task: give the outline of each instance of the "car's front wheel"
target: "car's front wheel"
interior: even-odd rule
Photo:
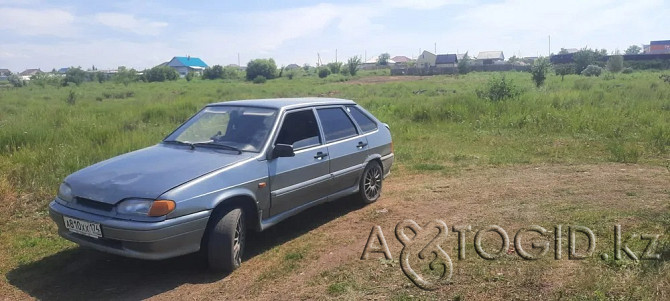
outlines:
[[[211,270],[226,272],[231,272],[240,266],[244,252],[246,231],[246,227],[244,217],[244,211],[240,208],[235,208],[218,216],[213,227],[209,232],[207,253],[208,263]]]
[[[365,203],[372,203],[376,201],[379,197],[381,193],[382,185],[382,169],[379,163],[375,161],[371,161],[366,167],[361,178],[359,185],[359,196],[361,200]]]

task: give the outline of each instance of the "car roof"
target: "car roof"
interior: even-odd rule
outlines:
[[[320,105],[336,105],[340,104],[347,105],[355,105],[356,103],[352,100],[333,98],[311,97],[307,97],[303,98],[282,98],[260,99],[238,100],[213,103],[206,105],[209,106],[231,105],[240,106],[246,106],[263,107],[279,109],[287,109]]]

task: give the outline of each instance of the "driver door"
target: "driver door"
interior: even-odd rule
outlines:
[[[268,164],[270,178],[271,200],[270,215],[273,216],[302,205],[324,198],[327,194],[324,187],[330,183],[328,148],[324,145],[315,116],[314,110],[310,108],[286,112],[280,128],[273,145],[280,144],[292,145],[296,155],[292,157],[282,157],[271,159]]]

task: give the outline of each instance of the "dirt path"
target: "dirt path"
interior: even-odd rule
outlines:
[[[422,225],[432,219],[442,219],[449,225],[471,225],[475,228],[497,223],[512,234],[521,227],[536,224],[549,228],[558,223],[580,223],[594,228],[597,235],[601,234],[600,223],[607,223],[602,229],[610,229],[610,223],[622,223],[628,228],[648,222],[639,216],[652,218],[670,207],[670,173],[666,168],[635,165],[602,164],[569,166],[527,166],[503,168],[479,168],[452,175],[435,173],[392,175],[384,184],[384,194],[379,201],[368,206],[360,206],[352,199],[344,199],[314,208],[290,219],[265,232],[251,235],[249,243],[249,257],[240,269],[227,276],[208,273],[197,256],[187,256],[159,262],[140,261],[102,254],[77,248],[56,254],[34,263],[9,272],[7,278],[17,297],[45,299],[99,299],[214,300],[244,299],[281,300],[341,298],[345,299],[442,298],[458,295],[472,299],[534,298],[541,294],[556,297],[558,293],[570,292],[571,282],[565,277],[581,277],[591,269],[591,265],[566,261],[546,261],[536,265],[510,257],[495,263],[475,258],[471,249],[465,261],[455,261],[453,283],[431,293],[414,287],[402,273],[397,263],[402,245],[394,238],[393,229],[399,221],[410,218]],[[374,259],[359,260],[371,228],[380,225],[395,261],[382,261],[378,253],[370,256]],[[662,291],[670,289],[667,279],[657,285]],[[454,247],[446,249],[454,260],[456,256]],[[457,245],[453,232],[447,243]],[[46,268],[52,271],[47,275],[36,273]]]

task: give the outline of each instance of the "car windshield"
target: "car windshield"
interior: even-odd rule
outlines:
[[[205,108],[167,137],[163,142],[173,142],[190,145],[192,147],[205,147],[209,146],[227,149],[251,152],[260,152],[276,119],[277,111],[273,109],[253,107],[231,106],[214,106]]]

